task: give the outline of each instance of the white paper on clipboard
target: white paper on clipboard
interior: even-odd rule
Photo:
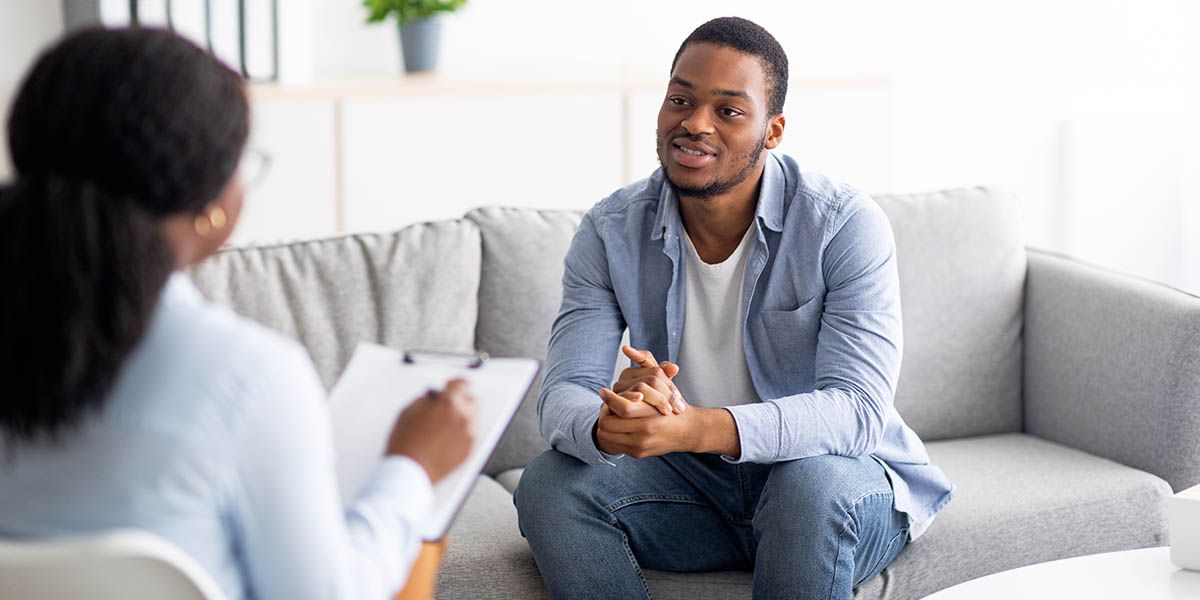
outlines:
[[[418,356],[415,364],[405,364],[400,351],[369,343],[361,343],[330,394],[329,406],[333,428],[338,481],[343,502],[348,506],[383,457],[387,439],[396,418],[406,406],[432,388],[441,389],[448,380],[458,378],[466,380],[476,401],[476,438],[468,458],[434,487],[434,502],[431,516],[423,525],[423,539],[436,540],[444,536],[531,385],[538,369],[537,361],[530,359],[490,359],[472,369],[463,358]]]

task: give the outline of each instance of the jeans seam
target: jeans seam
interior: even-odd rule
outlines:
[[[613,513],[630,505],[647,502],[664,502],[686,504],[693,504],[703,506],[709,506],[705,503],[697,500],[688,496],[676,495],[652,494],[640,494],[619,499],[605,507],[608,512]]]
[[[834,594],[837,578],[837,573],[840,557],[843,550],[845,537],[851,520],[851,516],[860,504],[869,497],[889,494],[893,494],[892,490],[877,490],[875,491],[867,492],[856,498],[846,510],[843,525],[839,534],[838,550],[834,558],[833,576],[830,582],[830,587],[828,596],[831,600],[834,598]],[[853,572],[851,572],[851,577],[853,580]],[[855,584],[852,580],[851,587]]]
[[[738,499],[738,513],[737,517],[743,517],[747,512],[746,507],[748,495],[748,487],[742,465],[734,465],[737,478],[739,498]]]
[[[620,527],[619,521],[610,511],[610,524],[621,532],[622,542],[628,558],[643,587],[647,599],[652,600],[653,597],[640,565],[633,553],[629,541],[629,537]]]
[[[907,535],[909,528],[905,527],[895,534],[891,539],[883,551],[879,556],[875,564],[866,573],[863,579],[865,581],[877,574],[875,569],[883,570],[879,568],[883,561],[890,553],[893,547],[900,538]]]

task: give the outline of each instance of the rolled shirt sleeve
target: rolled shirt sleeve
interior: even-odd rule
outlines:
[[[626,325],[615,295],[603,244],[592,214],[587,213],[572,241],[564,262],[563,295],[560,311],[552,327],[546,362],[546,374],[538,401],[538,416],[542,435],[553,448],[590,464],[610,464],[618,457],[604,453],[596,447],[593,432],[600,410],[599,388],[610,385],[620,339]]]

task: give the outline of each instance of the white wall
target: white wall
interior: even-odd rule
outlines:
[[[890,186],[895,191],[984,183],[1004,185],[1022,198],[1028,242],[1200,291],[1200,170],[1191,167],[1200,160],[1200,37],[1187,35],[1200,24],[1200,3],[1192,0],[844,0],[743,0],[737,3],[711,0],[472,0],[464,10],[446,19],[442,71],[458,75],[514,73],[556,79],[664,76],[680,40],[705,19],[731,12],[756,20],[774,33],[788,50],[794,76],[872,77],[891,81]],[[396,74],[400,63],[394,25],[366,26],[359,0],[293,0],[281,3],[283,11],[303,12],[312,25],[310,50],[282,57],[319,77]],[[37,47],[57,33],[58,2],[51,0],[3,0],[0,4],[0,96],[3,100]],[[789,114],[791,123],[821,121],[827,114]]]
[[[882,77],[893,83],[892,190],[902,191],[984,183],[1002,185],[1021,197],[1029,243],[1063,251],[1124,270],[1200,291],[1200,184],[1192,166],[1200,159],[1197,81],[1200,76],[1200,42],[1188,33],[1200,25],[1200,3],[1187,0],[808,0],[802,1],[626,0],[600,3],[577,0],[475,0],[446,22],[443,68],[451,73],[533,71],[553,77],[590,72],[605,76],[664,74],[680,41],[695,26],[709,18],[735,12],[768,27],[788,50],[794,76]],[[315,69],[319,76],[340,73],[391,74],[400,68],[393,26],[362,26],[362,11],[355,0],[316,0],[317,22],[322,23]],[[821,114],[790,114],[790,121],[821,119]]]
[[[12,98],[26,70],[39,51],[62,32],[62,10],[60,2],[45,0],[1,0],[0,5],[0,104],[3,108],[3,118],[0,128],[3,138],[0,151],[0,182],[10,179],[12,173],[7,140],[7,118]]]

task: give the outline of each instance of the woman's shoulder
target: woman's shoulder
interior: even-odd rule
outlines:
[[[167,339],[150,339],[151,343],[162,342],[174,346],[173,341],[181,338],[189,340],[185,349],[201,355],[208,361],[216,363],[267,361],[273,357],[293,357],[304,354],[303,347],[297,342],[257,322],[237,314],[227,308],[208,302],[185,274],[174,274],[164,290],[158,315],[163,331],[157,332]]]
[[[250,412],[276,410],[275,404],[289,401],[294,409],[311,403],[306,398],[323,398],[324,391],[307,352],[298,342],[229,310],[207,302],[184,275],[176,274],[167,284],[154,317],[143,339],[128,361],[115,391],[119,403],[134,409],[130,414],[170,416],[170,420],[203,424],[230,433],[240,427]],[[175,402],[162,402],[161,398],[174,398]]]

